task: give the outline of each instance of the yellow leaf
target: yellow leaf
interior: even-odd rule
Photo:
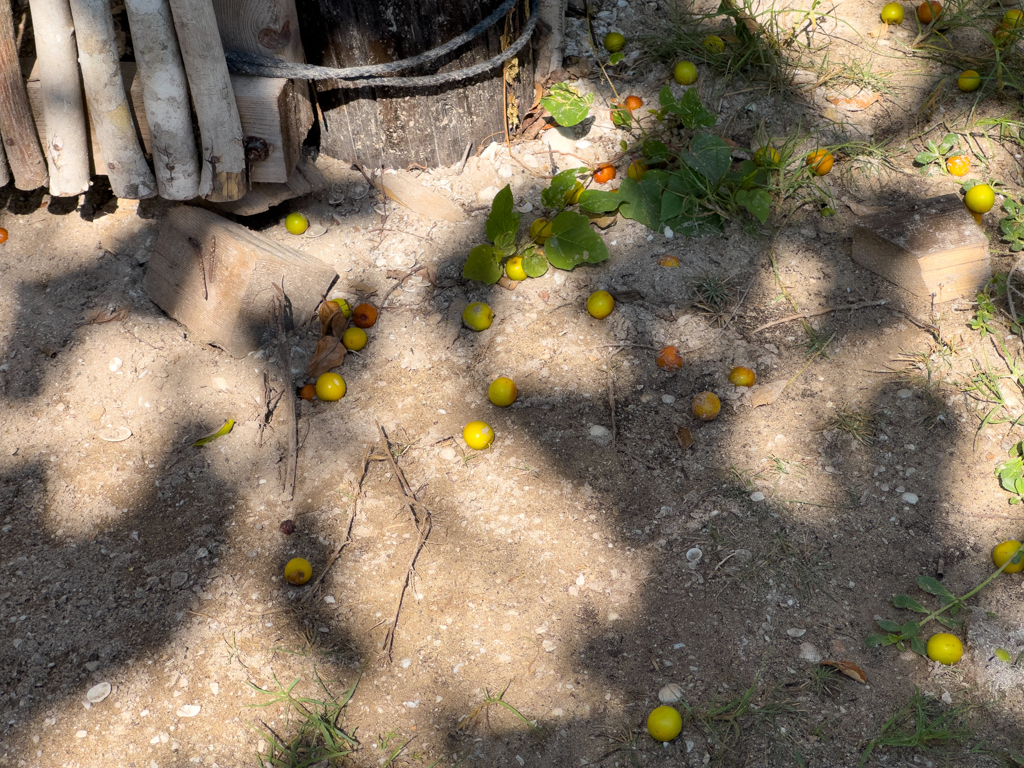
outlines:
[[[194,442],[192,446],[197,447],[205,445],[217,439],[226,435],[231,432],[235,423],[233,419],[229,419],[217,432],[202,438]]]

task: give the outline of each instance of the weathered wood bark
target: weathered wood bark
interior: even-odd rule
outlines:
[[[210,0],[169,0],[199,125],[202,143],[200,194],[212,201],[226,201],[240,199],[246,192],[245,159],[241,124],[218,30],[217,20]]]
[[[241,200],[213,204],[214,209],[239,216],[250,216],[267,211],[272,207],[288,200],[303,197],[313,192],[324,190],[331,185],[312,161],[301,156],[286,183],[256,183]]]
[[[17,53],[11,8],[5,4],[0,7],[0,132],[16,185],[19,189],[33,190],[45,184],[47,180],[46,164],[41,150],[24,85]]]
[[[89,147],[84,98],[78,66],[78,54],[69,0],[30,0],[33,30],[37,49],[46,53],[39,59],[37,71],[40,85],[40,98],[47,134],[39,133],[49,170],[49,191],[52,196],[75,196],[88,191],[90,180]]]
[[[148,264],[145,286],[150,298],[168,314],[189,328],[193,338],[219,346],[233,356],[241,357],[259,348],[263,335],[272,319],[270,311],[275,285],[283,287],[289,312],[285,326],[308,321],[337,278],[336,272],[318,259],[261,237],[244,227],[203,209],[181,206],[171,210],[165,218]]]
[[[86,93],[98,144],[102,152],[112,190],[118,198],[141,199],[155,196],[157,192],[155,178],[146,160],[136,132],[122,78],[109,0],[71,0],[71,8],[76,30],[80,64]]]
[[[330,156],[342,159],[358,158],[366,164],[404,167],[413,162],[429,166],[444,166],[459,162],[469,142],[480,143],[505,135],[503,71],[500,66],[475,78],[434,88],[384,88],[340,89],[335,81],[317,81],[318,101],[324,119],[321,149]],[[354,0],[299,0],[304,48],[309,62],[336,67],[378,64],[401,59],[428,51],[467,31],[501,4],[501,0]],[[411,70],[399,74],[413,76],[460,69],[500,54],[504,22],[500,23],[424,71]],[[507,93],[521,116],[531,103],[533,92],[533,59],[529,44],[518,56],[519,73]],[[525,24],[526,1],[518,2],[507,34],[514,41]]]
[[[250,78],[243,84],[235,74],[232,81],[245,134],[250,183],[286,183],[299,157],[301,146],[313,122],[313,114],[309,85],[306,81]],[[212,0],[224,49],[300,63],[305,62],[294,0]],[[269,101],[277,94],[278,110],[246,115],[243,102],[256,103],[252,96],[258,95],[260,101]],[[251,97],[243,100],[238,91],[245,88]],[[261,127],[262,132],[252,132],[254,123]]]
[[[565,13],[567,8],[567,0],[540,0],[539,7],[540,18],[548,30],[542,34],[536,53],[536,67],[534,78],[536,82],[541,82],[552,72],[562,67],[564,48]]]
[[[3,150],[2,143],[0,143],[0,187],[6,186],[10,182],[11,178],[6,158],[6,154]]]
[[[199,195],[199,165],[196,141],[193,130],[187,80],[168,0],[125,0],[139,72],[143,87],[143,100],[150,135],[154,168],[160,196],[169,200],[188,200]]]

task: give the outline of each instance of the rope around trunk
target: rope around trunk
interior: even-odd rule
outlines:
[[[498,9],[465,33],[439,47],[413,57],[378,65],[343,68],[335,68],[288,62],[267,57],[237,52],[225,52],[229,69],[234,72],[262,77],[310,80],[338,80],[336,88],[351,89],[367,87],[432,87],[471,78],[498,66],[519,53],[529,40],[536,26],[539,14],[539,0],[532,0],[529,19],[520,36],[509,48],[488,60],[462,69],[433,75],[404,77],[380,77],[384,75],[432,62],[478,36],[495,24],[512,8],[517,0],[507,0]]]

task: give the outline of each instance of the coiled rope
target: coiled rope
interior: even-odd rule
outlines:
[[[478,36],[498,22],[515,4],[517,0],[507,0],[500,7],[465,33],[436,48],[418,55],[397,61],[376,65],[342,68],[335,68],[288,62],[239,52],[226,52],[228,67],[233,72],[261,77],[312,80],[338,80],[336,87],[346,89],[369,87],[432,87],[465,80],[493,69],[519,53],[529,40],[536,26],[539,14],[539,0],[532,0],[529,19],[521,34],[509,48],[488,60],[459,70],[426,76],[388,77],[380,76],[429,63],[449,53]]]

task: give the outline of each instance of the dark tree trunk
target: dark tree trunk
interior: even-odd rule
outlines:
[[[458,163],[471,141],[476,145],[505,138],[505,121],[502,66],[471,79],[433,88],[385,88],[337,89],[335,80],[317,82],[318,101],[323,117],[321,149],[330,156],[343,160],[356,159],[365,164],[404,167],[412,163],[433,167]],[[465,32],[497,8],[502,0],[297,0],[303,40],[308,62],[336,68],[384,63],[419,54],[443,44]],[[503,32],[514,42],[525,25],[528,0],[520,0],[513,10],[508,28],[504,19],[461,48],[424,69],[403,71],[401,76],[417,76],[460,69],[484,61],[500,53]],[[528,44],[517,56],[519,72],[507,95],[517,103],[520,118],[533,101],[533,48]]]

